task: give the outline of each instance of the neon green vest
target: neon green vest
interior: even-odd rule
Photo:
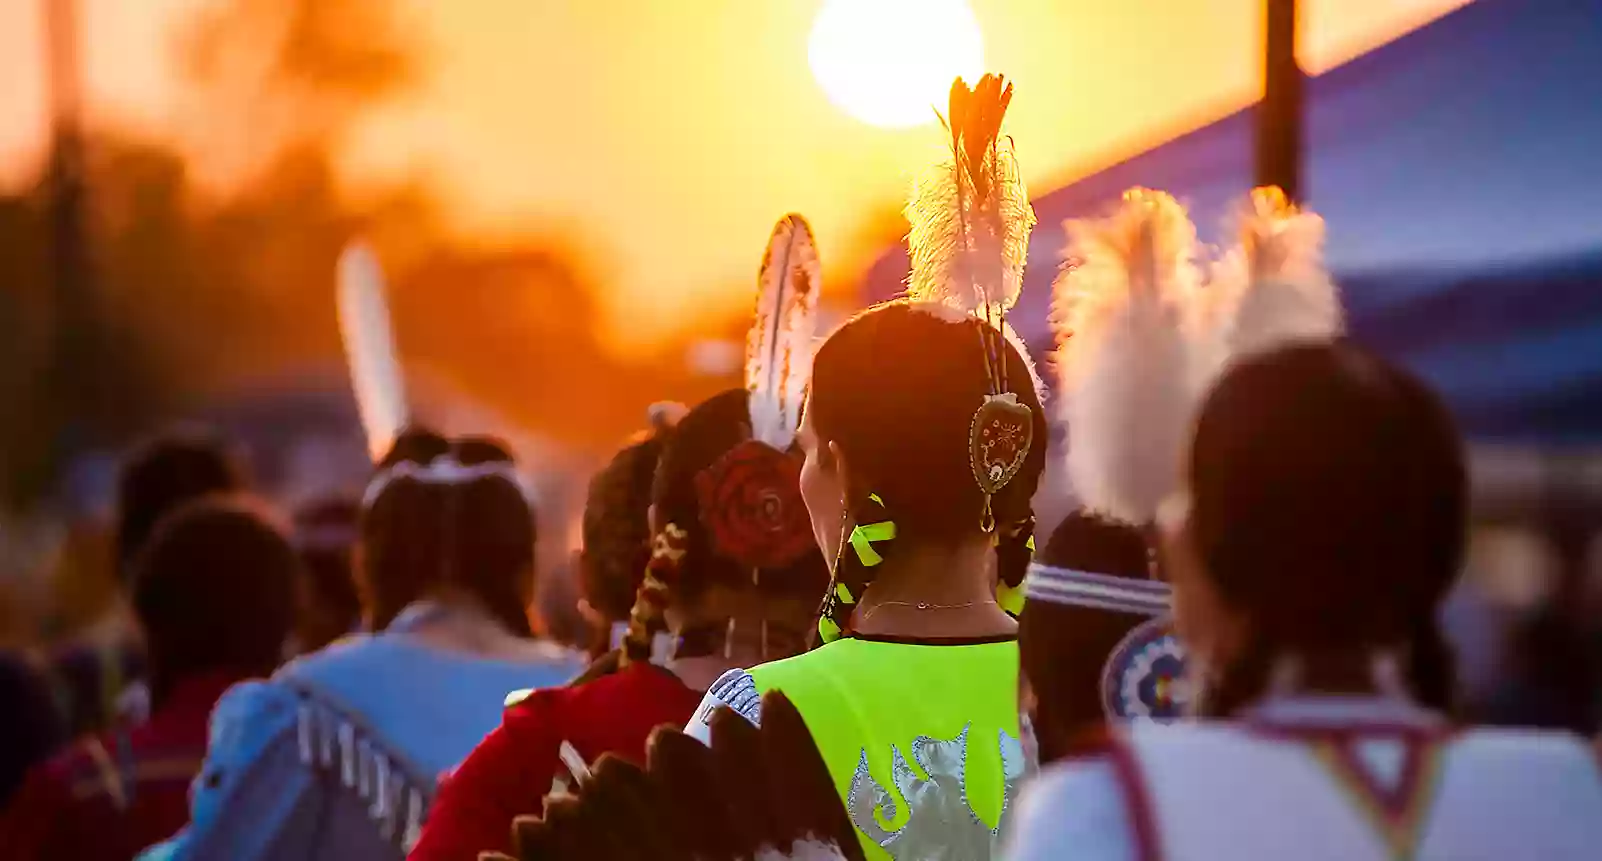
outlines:
[[[869,859],[980,861],[990,858],[994,835],[1025,771],[1017,706],[1018,648],[1016,640],[965,645],[910,644],[847,638],[795,657],[750,669],[758,691],[782,690],[801,713],[846,805]]]

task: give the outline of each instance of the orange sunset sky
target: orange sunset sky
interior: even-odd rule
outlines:
[[[603,303],[616,344],[647,344],[692,327],[706,310],[743,302],[773,219],[791,209],[809,216],[831,277],[849,281],[886,241],[885,220],[897,210],[913,173],[936,157],[940,137],[928,126],[892,132],[860,124],[832,105],[814,83],[807,61],[808,27],[822,0],[395,0],[424,50],[421,78],[408,94],[379,108],[341,152],[345,178],[355,193],[373,181],[420,174],[443,196],[455,229],[490,243],[552,228],[578,240],[592,269],[614,287]],[[1030,186],[1039,193],[1253,101],[1260,87],[1260,0],[970,0],[984,33],[986,67],[1009,75],[1018,85],[1009,121]],[[174,28],[211,0],[81,0],[92,117],[183,144],[175,97]],[[45,112],[40,0],[0,0],[0,187],[16,188],[36,171]],[[1301,62],[1311,73],[1326,69],[1462,5],[1464,0],[1302,0]]]

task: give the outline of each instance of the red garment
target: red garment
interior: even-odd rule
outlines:
[[[188,822],[188,789],[203,763],[207,745],[207,728],[211,710],[224,691],[240,679],[233,676],[205,675],[181,681],[146,723],[130,728],[82,738],[52,758],[32,769],[0,819],[0,857],[7,859],[94,859],[104,861],[131,859],[146,848],[173,835]]]
[[[641,663],[579,686],[539,690],[505,712],[502,725],[490,733],[441,786],[410,861],[476,861],[480,851],[512,852],[510,828],[514,816],[541,813],[543,797],[551,790],[555,776],[566,774],[557,751],[565,740],[589,763],[608,752],[643,764],[646,742],[653,729],[664,724],[681,727],[690,719],[702,696],[662,669]]]

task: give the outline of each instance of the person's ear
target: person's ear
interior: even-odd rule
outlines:
[[[843,449],[834,441],[830,441],[825,445],[831,462],[831,467],[840,486],[847,494],[851,493],[854,486],[849,462]]]

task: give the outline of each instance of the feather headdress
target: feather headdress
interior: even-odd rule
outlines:
[[[1079,264],[1063,270],[1054,285],[1053,322],[1058,344],[1057,363],[1062,393],[1060,416],[1069,425],[1068,467],[1071,480],[1085,505],[1132,523],[1148,523],[1179,480],[1182,458],[1200,401],[1231,361],[1299,340],[1329,340],[1341,333],[1342,313],[1339,298],[1322,260],[1323,222],[1317,215],[1295,208],[1277,188],[1260,188],[1251,193],[1241,227],[1240,242],[1213,266],[1206,286],[1202,287],[1194,228],[1181,205],[1167,194],[1139,189],[1126,193],[1122,207],[1106,220],[1069,223],[1069,258]]]
[[[980,526],[988,533],[996,527],[990,500],[1022,469],[1033,442],[1033,416],[1030,408],[1019,400],[1008,377],[1005,313],[1015,304],[1020,293],[1030,231],[1036,223],[1010,141],[1001,137],[1001,125],[1014,92],[1001,76],[985,74],[972,89],[959,77],[950,90],[948,115],[941,118],[950,138],[951,158],[917,183],[906,209],[912,268],[907,289],[910,300],[959,309],[989,325],[976,327],[990,391],[970,422],[969,454],[973,476],[985,496]]]
[[[395,346],[382,274],[377,259],[365,245],[355,243],[345,249],[338,262],[337,314],[354,392],[370,455],[375,463],[384,457],[407,421],[408,411],[403,380]]]
[[[1323,260],[1324,222],[1318,215],[1293,206],[1279,188],[1265,187],[1253,190],[1246,205],[1240,233],[1240,244],[1220,262],[1212,283],[1229,315],[1220,333],[1226,353],[1230,358],[1238,358],[1297,341],[1329,341],[1341,335],[1344,317],[1337,289]]]
[[[1187,328],[1198,292],[1195,230],[1183,207],[1168,194],[1136,188],[1126,193],[1120,206],[1109,218],[1068,223],[1070,264],[1055,279],[1052,317],[1057,343],[1056,363],[1060,382],[1059,414],[1069,427],[1068,464],[1070,478],[1084,505],[1133,524],[1149,523],[1179,477],[1179,461],[1188,435],[1197,389]]]
[[[788,449],[798,428],[810,374],[821,280],[819,261],[809,224],[799,215],[789,214],[776,223],[765,251],[759,275],[755,321],[748,336],[745,371],[753,438],[781,451]]]
[[[1012,87],[1000,76],[986,74],[971,91],[960,77],[952,84],[948,113],[942,120],[950,136],[951,157],[917,182],[905,212],[910,224],[909,242],[912,266],[907,293],[913,300],[946,303],[987,319],[998,318],[1016,303],[1021,287],[1029,235],[1036,222],[1010,140],[1001,136],[1000,127],[1012,96]]]

